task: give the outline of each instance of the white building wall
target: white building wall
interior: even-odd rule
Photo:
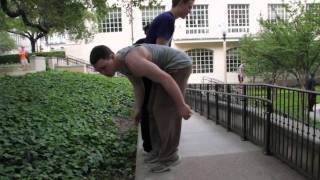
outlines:
[[[10,33],[9,32],[10,37],[16,42],[17,48],[17,49],[12,50],[9,52],[6,53],[11,54],[16,54],[18,53],[21,46],[24,46],[26,51],[28,52],[32,52],[31,51],[30,41],[26,38],[22,36],[16,34]]]
[[[249,33],[254,34],[260,31],[260,27],[258,21],[261,17],[267,20],[268,16],[268,4],[281,4],[284,0],[208,0],[195,0],[195,4],[208,4],[209,32],[205,34],[186,34],[186,19],[180,19],[176,20],[175,31],[171,47],[180,49],[184,51],[197,48],[203,48],[213,50],[214,56],[214,73],[198,74],[192,74],[189,80],[190,83],[201,83],[203,77],[211,77],[223,81],[224,79],[226,58],[224,55],[222,35],[223,31],[227,32],[226,37],[227,49],[233,48],[238,46],[238,40],[246,33],[228,33],[228,4],[249,4]],[[115,52],[122,48],[131,44],[141,38],[145,37],[142,27],[142,14],[139,8],[133,8],[133,22],[131,25],[130,20],[125,13],[125,9],[121,7],[122,11],[122,32],[98,33],[95,35],[91,41],[81,41],[76,43],[67,41],[63,46],[66,52],[67,56],[73,56],[85,60],[89,62],[89,56],[92,48],[97,45],[107,45]],[[227,72],[227,83],[237,83],[237,72]],[[171,9],[171,0],[163,0],[161,4],[165,6],[166,11]],[[309,4],[314,0],[306,0]],[[285,0],[286,4],[292,0]],[[300,0],[304,4],[305,0]],[[320,0],[316,0],[316,2],[320,2]]]

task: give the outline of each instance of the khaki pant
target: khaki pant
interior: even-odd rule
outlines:
[[[152,152],[158,154],[159,160],[161,162],[169,161],[177,156],[178,147],[180,139],[182,118],[178,114],[174,101],[161,85],[157,83],[153,83],[152,85],[149,102],[149,111],[150,115],[149,120],[150,133],[152,148],[153,148]],[[189,77],[191,72],[191,66],[186,68],[172,71],[168,72],[176,82],[182,92],[184,93],[187,83]]]

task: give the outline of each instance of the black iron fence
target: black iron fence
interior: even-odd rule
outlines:
[[[320,108],[319,111],[316,103],[320,93],[305,90],[262,84],[190,84],[186,92],[186,99],[189,105],[196,111],[219,124],[225,127],[228,131],[232,131],[238,134],[245,140],[249,140],[263,147],[266,154],[271,154],[277,157],[306,176],[311,179],[320,180]]]

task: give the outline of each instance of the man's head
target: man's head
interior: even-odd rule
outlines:
[[[172,0],[172,8],[178,9],[177,10],[178,14],[178,18],[179,17],[183,19],[190,13],[195,0]]]
[[[108,47],[103,45],[100,45],[93,48],[90,54],[90,63],[94,66],[95,70],[104,75],[111,77],[115,74],[114,65],[114,53]]]

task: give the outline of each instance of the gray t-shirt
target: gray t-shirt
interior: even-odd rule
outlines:
[[[142,45],[137,45],[139,46],[143,46],[144,47],[148,50],[151,55],[151,61],[157,65],[160,68],[165,71],[167,71],[181,69],[192,66],[192,59],[185,53],[181,51],[171,48],[167,46],[152,44],[140,44]],[[136,46],[129,46],[127,47],[122,49],[117,52],[120,54],[120,61],[124,63],[125,62],[125,58],[128,53],[132,49],[136,47],[138,47]],[[120,70],[120,72],[127,75],[131,75],[131,73],[129,69],[125,66],[125,68]]]

